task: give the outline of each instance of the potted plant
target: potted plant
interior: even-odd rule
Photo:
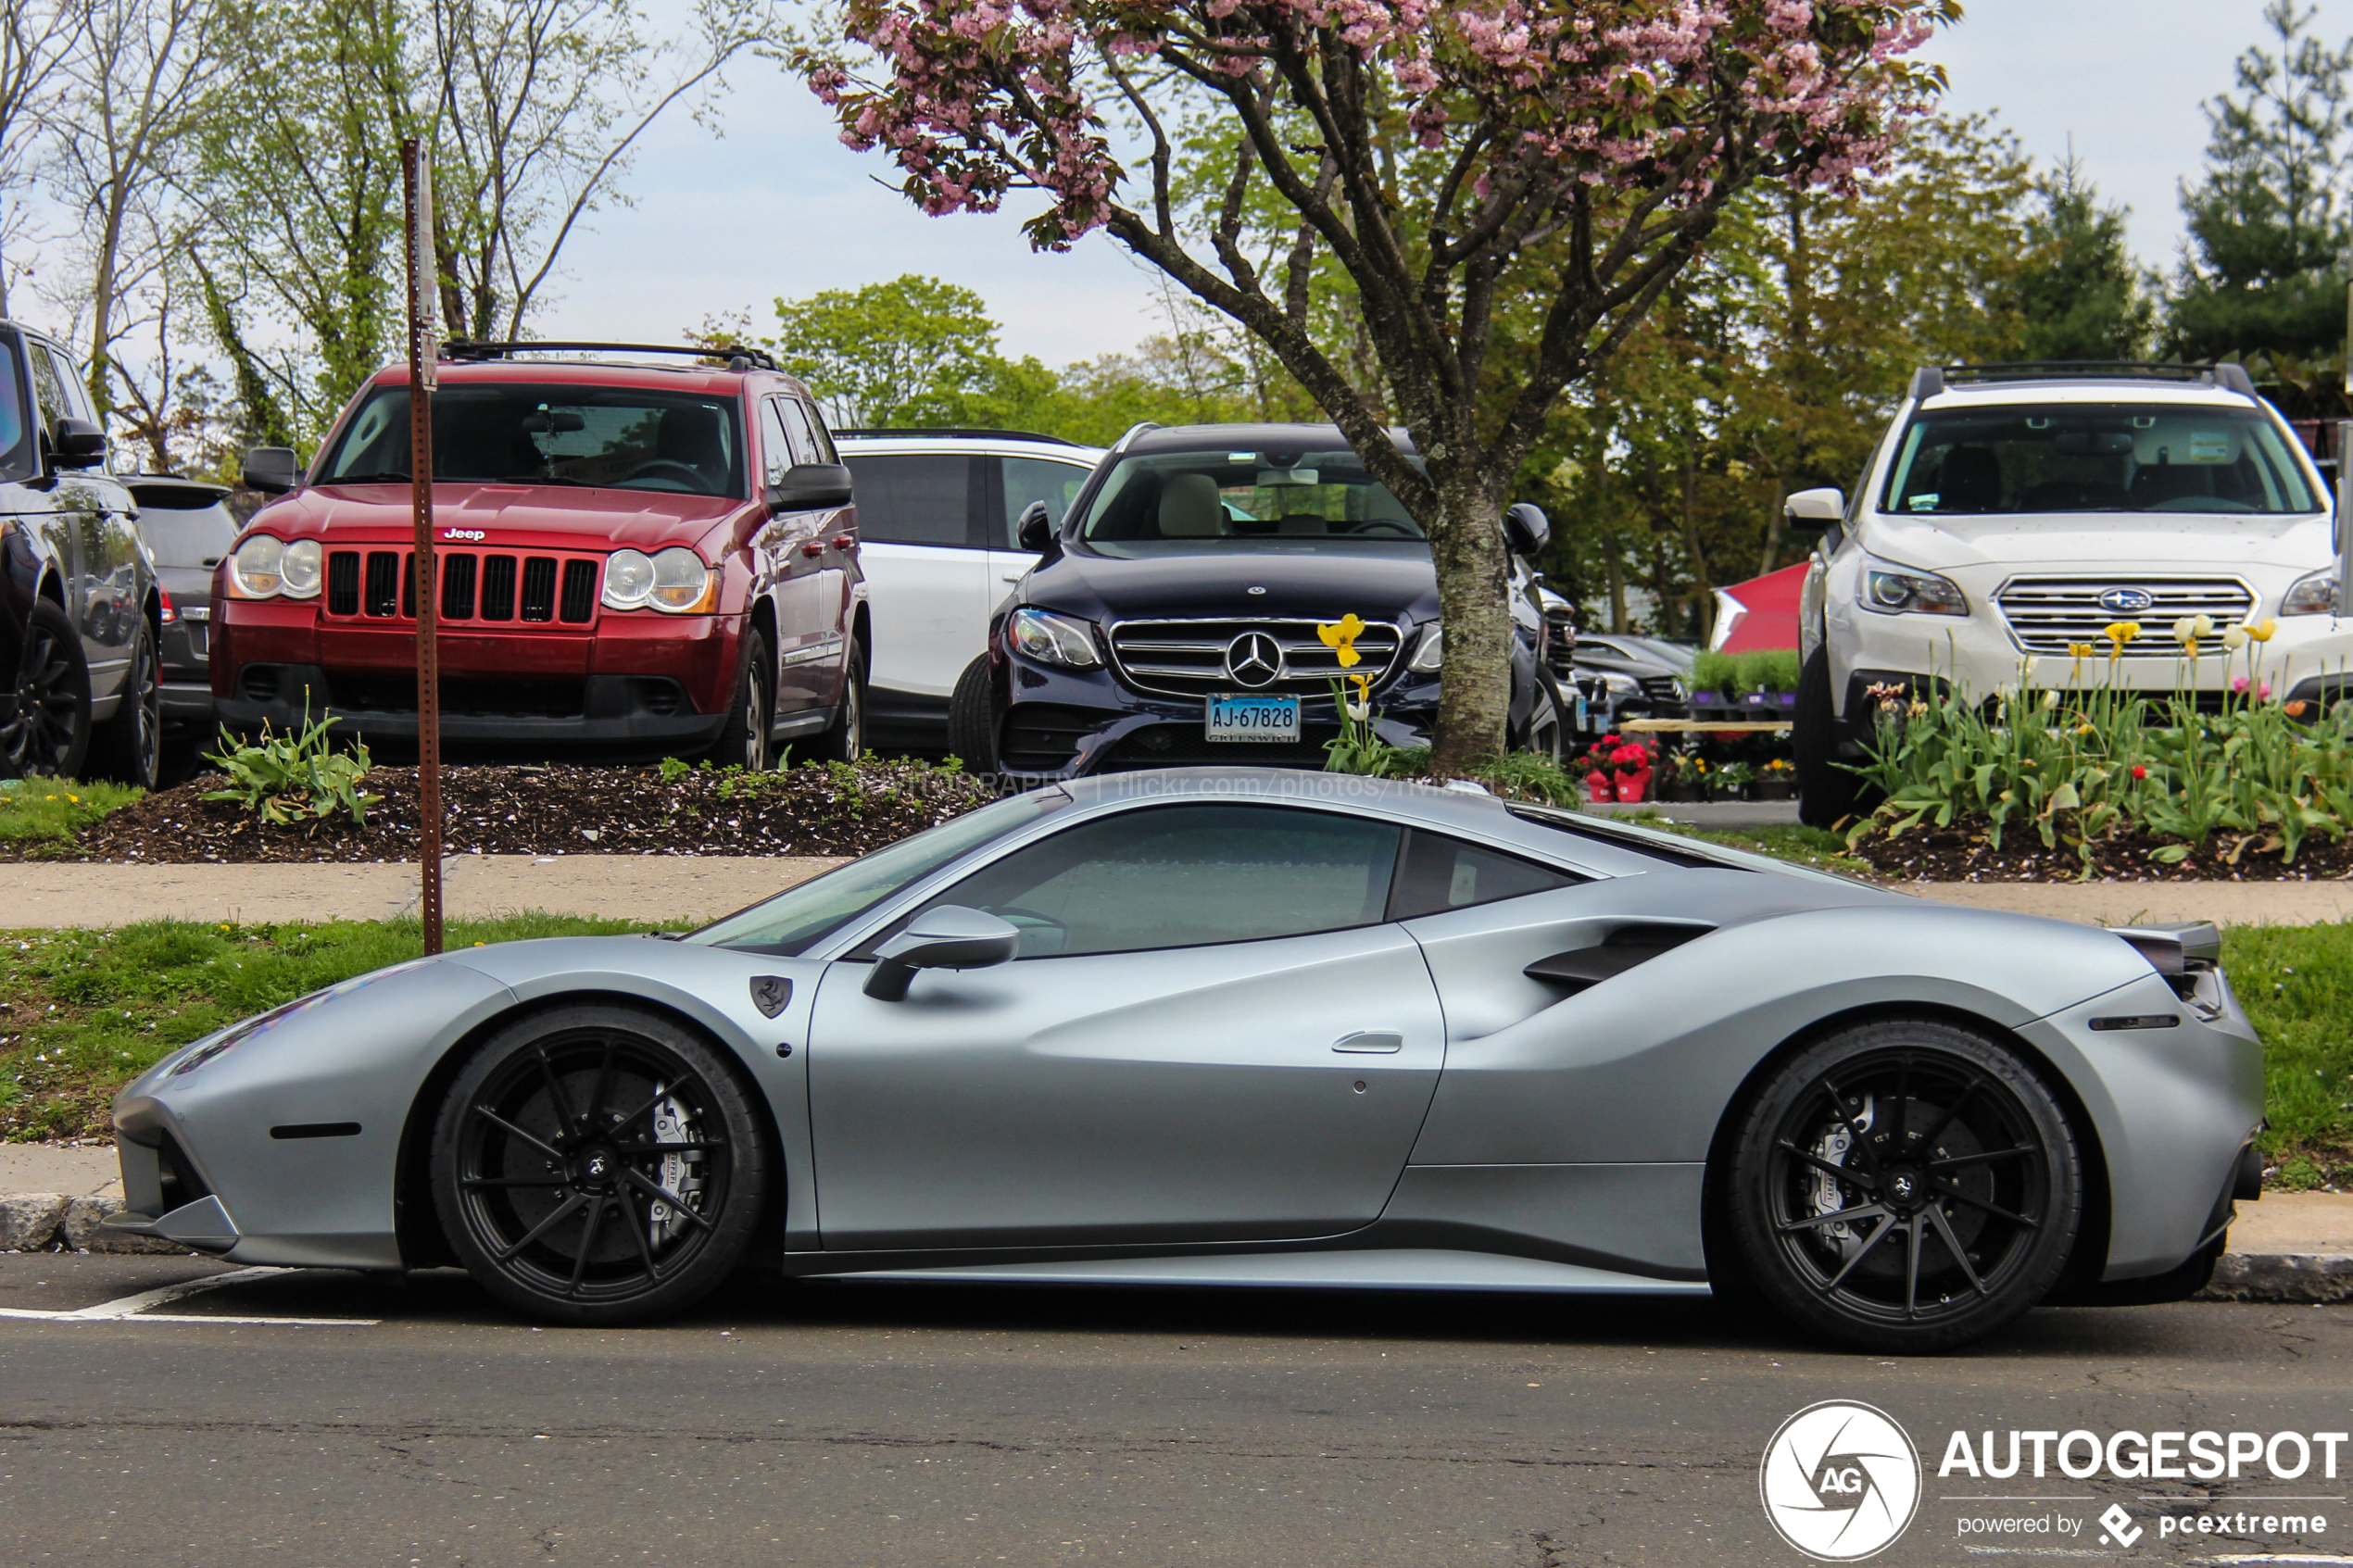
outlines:
[[[1666,802],[1698,802],[1707,798],[1708,764],[1697,751],[1682,750],[1662,759],[1656,798]]]
[[[1629,742],[1613,751],[1610,759],[1615,778],[1616,799],[1622,803],[1637,803],[1646,798],[1654,771],[1652,752],[1646,746]]]
[[[1743,799],[1747,797],[1746,791],[1757,774],[1754,765],[1744,761],[1733,761],[1723,765],[1715,771],[1715,779],[1719,798]]]
[[[1795,797],[1795,788],[1793,764],[1787,759],[1774,758],[1762,764],[1750,788],[1750,798],[1756,800],[1786,800]]]

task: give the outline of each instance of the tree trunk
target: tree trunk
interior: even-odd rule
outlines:
[[[1441,518],[1432,541],[1445,639],[1440,709],[1433,743],[1432,769],[1441,776],[1458,775],[1480,760],[1505,751],[1509,714],[1512,624],[1507,602],[1508,574],[1499,502],[1482,472],[1439,472],[1456,464],[1432,464]]]

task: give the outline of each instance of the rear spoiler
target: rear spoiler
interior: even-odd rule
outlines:
[[[2222,941],[2220,930],[2212,922],[2194,922],[2152,923],[2106,928],[2141,952],[2158,972],[2170,980],[2183,976],[2192,969],[2219,967]]]

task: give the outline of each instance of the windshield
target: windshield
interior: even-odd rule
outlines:
[[[1425,535],[1389,490],[1370,476],[1353,451],[1233,451],[1222,450],[1131,456],[1121,460],[1097,492],[1081,533],[1087,542],[1115,555],[1295,545],[1307,541],[1340,541],[1350,545],[1422,545]]]
[[[736,397],[581,384],[444,384],[433,394],[434,474],[436,480],[579,485],[728,497],[745,495],[740,415]],[[321,483],[408,479],[409,465],[409,389],[393,385],[375,390],[344,426],[321,471]]]
[[[1923,411],[1906,429],[1881,509],[1919,514],[2126,512],[2304,513],[2320,509],[2285,433],[2259,410],[2176,404],[2055,404]]]
[[[849,863],[686,936],[686,941],[779,956],[795,956],[873,906],[972,849],[1033,822],[1070,800],[1065,792],[1049,789],[1009,797],[947,822]]]
[[[28,419],[13,345],[6,336],[0,336],[0,474],[31,472],[31,423]]]

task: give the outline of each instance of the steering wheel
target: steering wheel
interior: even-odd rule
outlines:
[[[1417,536],[1410,525],[1389,520],[1373,520],[1359,524],[1350,532],[1355,535],[1413,538]]]
[[[678,460],[655,458],[642,463],[623,477],[619,483],[626,484],[644,477],[661,477],[653,471],[659,470],[673,470],[693,485],[699,486],[705,482],[702,472],[693,465]]]

